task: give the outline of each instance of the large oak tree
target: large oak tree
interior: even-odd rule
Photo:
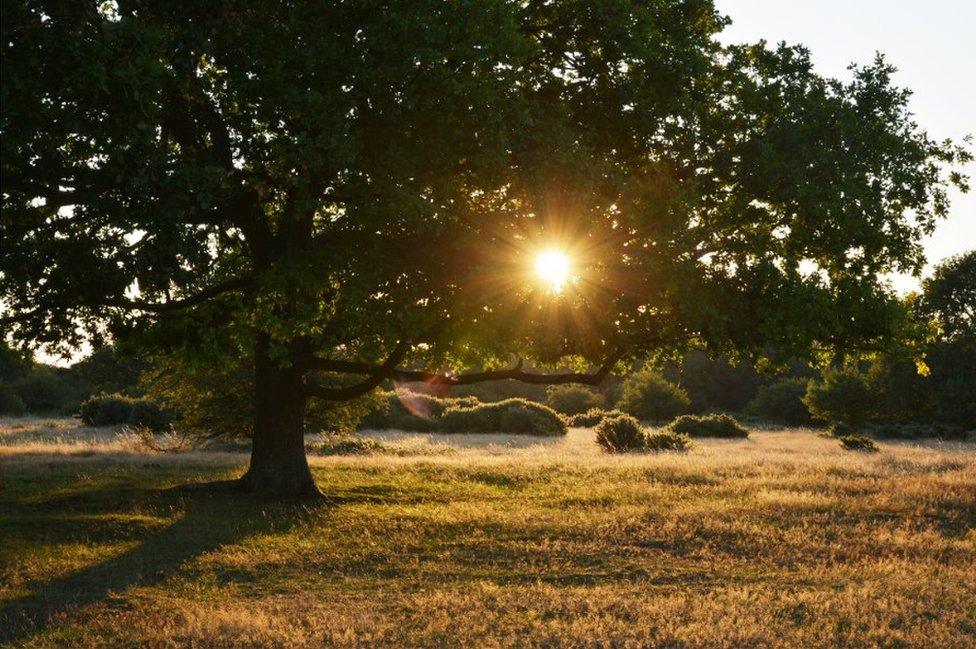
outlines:
[[[28,345],[75,346],[86,338],[137,333],[154,344],[206,356],[248,349],[255,367],[253,453],[241,486],[262,493],[293,494],[315,491],[303,450],[303,415],[308,398],[342,402],[364,394],[389,379],[463,383],[500,378],[540,382],[598,382],[618,362],[695,343],[720,351],[790,354],[883,341],[890,331],[893,300],[879,276],[890,271],[917,271],[923,261],[919,240],[947,210],[946,187],[965,180],[946,171],[969,155],[949,142],[935,142],[915,125],[883,59],[855,69],[846,83],[817,76],[803,47],[721,46],[715,37],[725,23],[708,0],[392,1],[47,2],[5,1],[2,22],[2,251],[0,289],[7,335]],[[573,259],[573,281],[557,296],[531,279],[532,258],[543,248],[563,248]],[[505,366],[515,358],[600,368],[589,374],[540,375]]]

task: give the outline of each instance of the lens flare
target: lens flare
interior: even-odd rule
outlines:
[[[554,292],[558,293],[562,291],[569,279],[570,269],[570,261],[566,254],[557,250],[546,250],[537,255],[535,263],[535,270],[540,279]]]

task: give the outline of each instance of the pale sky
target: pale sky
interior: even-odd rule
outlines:
[[[976,135],[976,0],[741,0],[715,0],[718,10],[734,21],[720,37],[726,43],[749,42],[765,39],[771,43],[784,42],[808,46],[818,73],[844,79],[849,78],[847,67],[851,62],[870,63],[877,51],[884,53],[889,62],[899,68],[894,82],[915,92],[910,105],[920,126],[936,139],[950,137],[957,141],[967,134]],[[929,264],[976,247],[976,190],[975,186],[969,194],[954,193],[950,216],[925,243]],[[894,285],[902,292],[917,287],[917,281],[910,277],[893,278]],[[970,164],[966,171],[976,186],[976,165]]]

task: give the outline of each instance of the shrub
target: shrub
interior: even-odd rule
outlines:
[[[20,415],[26,413],[26,405],[9,383],[0,382],[0,415]]]
[[[841,422],[831,424],[829,431],[830,436],[838,438],[857,434],[857,428],[853,425]]]
[[[635,418],[629,415],[624,414],[613,417],[605,418],[597,425],[595,430],[597,443],[608,452],[627,452],[645,449],[646,434],[640,422]]]
[[[690,401],[687,393],[680,387],[668,381],[658,374],[645,368],[627,378],[623,386],[620,400],[617,404],[617,408],[643,421],[664,421],[689,411]]]
[[[869,438],[862,435],[846,435],[839,438],[841,446],[846,450],[869,452],[877,452],[878,448],[874,441]]]
[[[437,397],[432,395],[401,389],[383,393],[375,403],[370,411],[359,421],[359,429],[393,429],[416,432],[431,432],[440,428],[440,416],[449,408],[478,406],[480,402],[475,397]]]
[[[116,394],[99,394],[91,397],[81,404],[79,411],[82,422],[86,425],[96,427],[126,424],[132,411],[131,398]]]
[[[831,423],[836,422],[859,424],[869,420],[875,408],[876,398],[871,391],[864,375],[852,369],[826,371],[822,381],[811,380],[803,400],[812,415],[817,418]]]
[[[574,415],[581,414],[603,405],[603,396],[592,389],[582,385],[567,384],[550,386],[547,391],[546,401],[548,406],[559,413],[566,415]]]
[[[789,425],[806,425],[811,423],[812,419],[809,411],[803,400],[806,393],[808,380],[799,378],[784,378],[765,386],[761,386],[755,396],[746,407],[747,412],[764,420]]]
[[[151,402],[143,399],[137,399],[118,394],[101,394],[91,397],[80,405],[80,416],[85,425],[98,427],[102,426],[125,425],[142,428],[146,428],[156,431],[165,429],[170,424],[170,418],[158,406]]]
[[[682,451],[690,449],[692,445],[690,438],[686,435],[675,432],[667,429],[646,435],[645,445],[646,449],[652,451]]]
[[[748,437],[748,430],[741,426],[735,418],[726,414],[716,414],[703,416],[685,415],[677,418],[667,425],[665,430],[673,433],[695,437],[742,438]]]
[[[566,423],[558,413],[544,405],[522,399],[509,399],[501,401],[469,407],[451,407],[444,412],[440,420],[440,429],[448,432],[487,433],[502,432],[553,436],[565,434],[567,429]]]
[[[618,416],[626,414],[617,409],[607,410],[599,408],[592,408],[584,413],[578,414],[567,418],[568,425],[572,427],[593,427],[597,425],[605,418]]]
[[[131,402],[131,410],[128,418],[125,423],[130,426],[149,429],[155,431],[165,430],[171,422],[171,418],[165,413],[155,404],[143,399],[133,399]]]
[[[15,391],[30,412],[42,412],[60,410],[64,405],[68,397],[63,382],[54,370],[48,367],[39,367],[32,370],[25,376],[14,384]]]
[[[382,445],[373,440],[354,436],[347,434],[322,434],[319,443],[312,447],[313,452],[323,455],[364,455],[383,450]]]

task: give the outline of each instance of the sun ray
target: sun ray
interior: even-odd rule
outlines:
[[[540,279],[555,293],[561,292],[569,279],[570,273],[570,260],[566,254],[557,250],[545,250],[538,254],[535,261],[535,270]]]

